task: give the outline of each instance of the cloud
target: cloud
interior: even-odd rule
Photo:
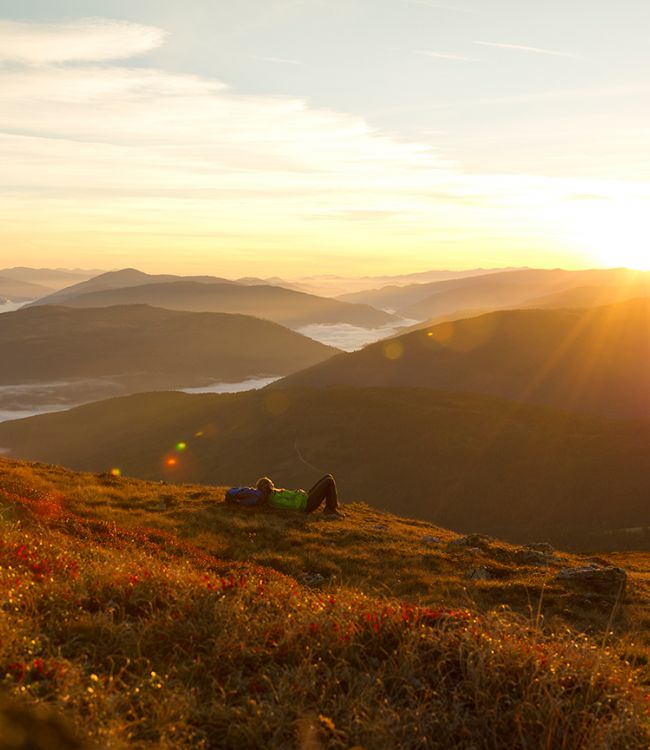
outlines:
[[[516,50],[534,53],[555,56],[579,59],[579,56],[571,53],[547,49],[524,45],[514,44],[479,41],[475,41],[474,44],[492,47],[512,50]]]
[[[140,55],[155,49],[164,43],[167,33],[162,29],[128,22],[103,19],[86,19],[75,22],[60,24],[41,24],[0,20],[0,60],[35,65],[72,62],[118,60]]]
[[[453,61],[474,62],[479,61],[475,58],[471,58],[463,55],[448,53],[443,53],[427,50],[416,50],[416,54],[436,59],[440,59]]]
[[[342,112],[315,108],[299,98],[237,94],[217,80],[140,68],[77,65],[69,67],[0,68],[0,162],[3,166],[0,190],[0,224],[3,228],[2,243],[18,254],[21,248],[40,246],[71,258],[91,245],[99,254],[111,247],[107,266],[132,265],[134,255],[150,252],[154,260],[177,251],[187,260],[189,245],[200,258],[220,247],[239,271],[269,249],[277,263],[306,260],[306,248],[349,257],[351,247],[360,254],[376,252],[381,218],[368,230],[368,222],[349,222],[340,211],[366,210],[368,206],[411,216],[412,191],[420,193],[452,178],[456,168],[430,145],[405,141],[370,127],[362,118]],[[316,228],[311,218],[316,210],[333,217]],[[416,208],[416,221],[430,222],[422,207]]]
[[[411,260],[411,266],[426,265],[437,248],[490,254],[492,264],[514,264],[523,245],[548,253],[547,233],[554,214],[565,220],[559,207],[567,193],[609,192],[608,186],[514,175],[468,174],[429,143],[411,142],[370,126],[364,119],[344,112],[315,107],[296,97],[240,94],[212,78],[137,67],[84,64],[72,44],[66,66],[0,66],[0,221],[2,246],[35,265],[53,261],[36,261],[35,249],[79,266],[90,249],[106,268],[149,263],[160,267],[161,258],[176,258],[223,275],[273,275],[289,267],[292,275],[313,272],[317,262],[363,265],[377,258]],[[121,54],[155,44],[165,35],[155,28],[147,43],[121,43]],[[88,22],[60,26],[61,38]],[[55,44],[42,58],[53,59]],[[101,57],[98,43],[91,54]]]
[[[428,1],[430,0],[401,0],[401,2],[409,4],[418,5],[437,10],[441,10],[464,13],[473,13],[477,12],[467,8],[433,2]]]
[[[295,59],[278,57],[256,56],[252,58],[258,61],[276,63],[280,64],[299,65],[304,65],[301,61]]]

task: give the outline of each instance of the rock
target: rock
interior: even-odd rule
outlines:
[[[488,580],[492,578],[490,571],[484,566],[479,566],[479,567],[471,569],[466,572],[464,577],[469,580]]]
[[[302,581],[305,585],[313,587],[317,587],[322,585],[326,580],[324,576],[317,572],[306,572],[302,577]]]
[[[475,548],[486,548],[492,540],[487,536],[479,534],[471,534],[457,538],[448,542],[447,547],[451,549],[456,548],[470,547]]]
[[[556,561],[555,556],[533,549],[528,548],[519,550],[515,554],[515,562],[522,565],[539,565],[546,566]]]
[[[532,543],[525,546],[526,549],[541,552],[547,555],[554,555],[555,551],[554,547],[550,543],[546,542],[539,542],[537,543]]]
[[[438,537],[430,535],[426,535],[422,537],[421,541],[426,544],[438,544],[442,543],[442,539]]]
[[[627,574],[624,569],[613,566],[603,566],[596,564],[586,566],[561,569],[556,576],[556,580],[569,584],[585,586],[598,593],[616,595],[624,591],[627,583]]]
[[[380,531],[388,530],[388,528],[389,528],[387,524],[379,523],[378,524],[374,524],[372,527],[373,530]]]

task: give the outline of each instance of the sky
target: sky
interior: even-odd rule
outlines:
[[[134,266],[146,271],[229,276],[379,275],[427,270],[517,266],[566,267],[625,266],[650,269],[650,199],[650,4],[645,0],[321,0],[128,0],[0,0],[0,266],[115,268]]]

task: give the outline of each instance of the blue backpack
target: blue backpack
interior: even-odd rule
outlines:
[[[258,490],[251,487],[234,487],[227,490],[225,494],[225,501],[228,503],[244,506],[257,506],[263,504],[263,494]]]

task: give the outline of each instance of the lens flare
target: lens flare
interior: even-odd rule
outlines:
[[[110,474],[115,477],[119,477],[123,474],[120,468],[115,467],[110,470]]]
[[[400,342],[396,340],[391,340],[393,341],[386,342],[383,347],[383,354],[386,359],[391,360],[398,360],[403,356],[404,352],[404,347]]]
[[[165,463],[167,467],[175,467],[178,463],[176,458],[172,456],[165,458]]]
[[[175,447],[177,451],[181,452],[186,450],[187,446],[187,444],[186,443],[181,441],[177,443]]]
[[[460,352],[469,352],[486,344],[492,337],[498,324],[498,317],[494,315],[479,315],[472,318],[468,318],[457,321],[445,321],[426,332],[426,338],[419,339],[428,347],[443,347],[450,350]]]

